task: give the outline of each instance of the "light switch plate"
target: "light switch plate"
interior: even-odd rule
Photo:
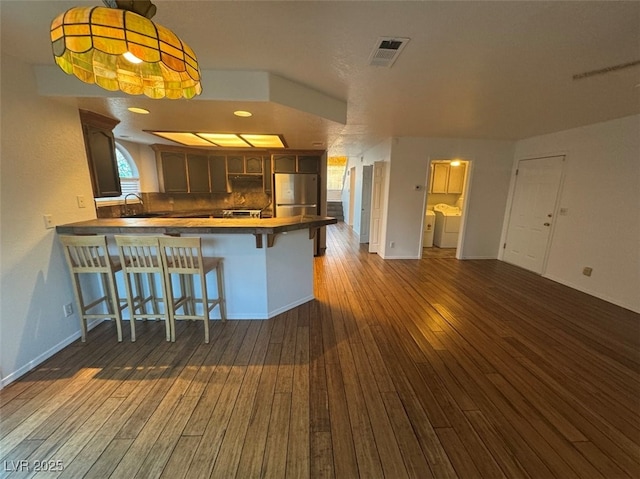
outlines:
[[[83,195],[79,195],[75,198],[77,198],[77,202],[78,208],[86,208],[86,205],[85,198]]]

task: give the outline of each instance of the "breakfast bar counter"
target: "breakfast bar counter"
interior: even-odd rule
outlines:
[[[281,218],[187,218],[181,217],[117,218],[100,218],[57,226],[56,231],[60,234],[144,234],[149,233],[170,235],[193,234],[201,235],[208,234],[251,234],[256,236],[256,246],[261,247],[262,243],[258,244],[258,236],[268,235],[268,243],[272,243],[276,234],[300,230],[310,230],[310,235],[320,227],[338,222],[335,218],[316,216],[296,216]]]
[[[145,235],[198,236],[202,238],[203,255],[222,258],[223,265],[227,315],[228,319],[267,319],[314,299],[313,286],[313,260],[314,254],[313,239],[319,228],[337,222],[336,218],[315,216],[297,216],[284,218],[186,218],[164,217],[142,218],[102,218],[56,226],[57,234],[84,235],[98,234],[106,235],[111,248],[113,242],[112,235]],[[213,314],[219,314],[217,307]]]

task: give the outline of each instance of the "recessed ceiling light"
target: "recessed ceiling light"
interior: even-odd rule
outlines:
[[[149,110],[143,109],[145,108],[134,107],[130,107],[127,109],[131,112],[141,114],[148,114],[150,113]]]
[[[238,111],[234,111],[234,115],[240,117],[251,117],[252,115],[252,113],[248,111],[240,110],[236,110]]]

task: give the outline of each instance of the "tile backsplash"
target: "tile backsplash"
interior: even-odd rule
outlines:
[[[182,212],[208,210],[217,210],[234,208],[263,209],[269,207],[271,202],[271,196],[264,193],[261,183],[247,181],[244,185],[234,185],[233,193],[167,193],[149,192],[140,194],[143,204],[136,203],[128,205],[128,209],[135,213],[152,212]],[[98,218],[110,218],[124,216],[124,205],[102,206],[101,208],[98,204],[97,213]]]

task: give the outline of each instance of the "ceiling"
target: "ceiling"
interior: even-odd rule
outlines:
[[[78,106],[120,119],[115,136],[143,143],[158,143],[160,139],[142,130],[179,130],[283,134],[290,148],[327,149],[332,156],[357,156],[384,139],[395,136],[519,139],[640,113],[640,65],[574,81],[573,75],[640,60],[640,2],[606,1],[535,2],[383,1],[155,1],[157,13],[153,20],[179,34],[196,52],[205,82],[203,96],[192,100],[151,100],[144,97],[109,97],[98,87],[86,84],[55,69],[48,37],[49,24],[56,15],[76,5],[102,6],[102,1],[0,1],[2,50],[35,65],[51,66],[40,73],[39,82],[66,86],[46,94],[77,102]],[[369,66],[369,57],[379,37],[406,37],[411,40],[391,68]],[[257,88],[269,88],[269,79],[282,80],[286,94],[251,94],[249,85],[239,94],[233,94],[234,74],[243,79],[258,76]],[[325,114],[321,105],[345,106],[345,116]],[[131,105],[150,109],[150,115],[136,115],[125,110]],[[246,119],[233,117],[233,110],[251,110],[255,115]]]

